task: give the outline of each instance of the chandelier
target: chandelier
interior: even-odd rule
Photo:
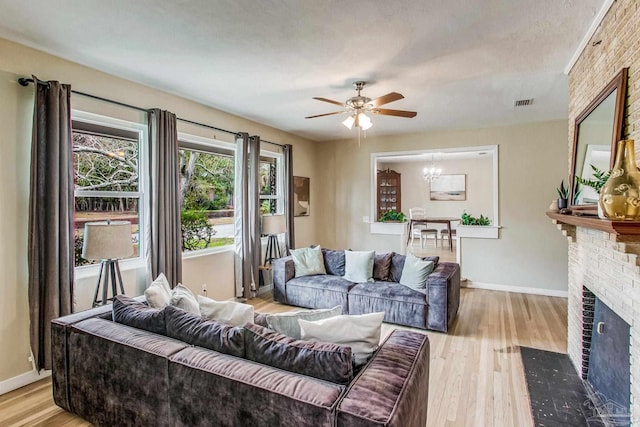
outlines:
[[[433,156],[432,154],[431,162],[431,166],[427,168],[426,166],[423,170],[423,176],[424,180],[428,182],[432,182],[436,180],[440,177],[441,173],[441,168],[436,168],[434,164]]]

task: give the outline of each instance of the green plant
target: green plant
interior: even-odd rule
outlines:
[[[475,217],[470,215],[464,211],[461,217],[461,225],[470,225],[487,226],[491,224],[490,218],[484,217],[481,213],[480,217]]]
[[[561,181],[561,185],[560,187],[556,189],[560,199],[568,199],[569,195],[569,187],[564,185],[564,180]]]
[[[587,180],[580,177],[576,176],[577,183],[591,187],[599,194],[601,189],[609,178],[611,171],[604,171],[599,169],[591,163],[590,166],[593,171],[593,179]]]
[[[380,222],[393,222],[391,221],[400,222],[406,222],[406,217],[404,213],[402,212],[398,212],[394,210],[388,210],[381,215],[379,219]]]
[[[181,213],[182,250],[195,250],[205,248],[209,246],[216,231],[213,226],[209,224],[207,215],[204,211],[188,210],[183,210]]]

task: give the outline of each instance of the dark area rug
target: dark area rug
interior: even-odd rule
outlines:
[[[520,346],[520,350],[523,363],[534,423],[536,427],[584,426],[595,427],[604,426],[589,398],[583,382],[576,372],[567,354],[553,352]]]

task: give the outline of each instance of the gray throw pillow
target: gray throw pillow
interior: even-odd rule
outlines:
[[[165,308],[165,315],[167,336],[197,346],[210,349],[218,352],[240,357],[245,356],[243,329],[219,323],[213,320],[206,319],[194,314],[173,306],[169,306]]]
[[[320,246],[297,249],[290,250],[291,255],[294,263],[295,277],[300,277],[310,275],[326,274],[322,252]]]
[[[325,267],[327,274],[331,275],[340,276],[344,276],[345,272],[345,250],[338,250],[322,249],[324,260]]]
[[[335,344],[297,340],[255,324],[246,324],[244,328],[246,359],[292,372],[301,374],[343,385],[349,384],[353,378],[352,352],[350,347]]]
[[[434,265],[432,261],[426,261],[413,255],[410,252],[406,257],[401,277],[399,283],[415,289],[425,289],[428,276],[434,269]]]
[[[113,301],[113,320],[118,323],[155,333],[162,335],[166,335],[166,326],[164,309],[151,308],[144,304],[124,295],[117,295]]]
[[[275,314],[268,314],[266,317],[267,326],[271,329],[275,331],[295,339],[301,339],[301,333],[298,321],[300,319],[310,321],[314,321],[333,317],[342,314],[342,306],[337,306],[330,309],[322,309],[290,312]]]
[[[377,254],[374,256],[373,279],[375,280],[386,281],[390,280],[390,270],[393,254],[394,253],[388,253],[384,254]]]

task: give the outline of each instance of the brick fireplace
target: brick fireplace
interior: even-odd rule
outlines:
[[[580,217],[571,217],[566,219],[553,218],[565,235],[569,238],[568,298],[568,354],[578,373],[584,374],[584,357],[590,350],[584,346],[584,338],[589,334],[584,325],[590,323],[584,321],[584,316],[590,316],[590,304],[594,296],[599,299],[626,322],[630,325],[629,340],[630,380],[630,415],[634,425],[640,425],[640,327],[640,288],[640,257],[640,235],[624,234],[617,230],[611,229],[611,222],[595,219],[580,219]],[[577,225],[584,221],[588,222],[587,226]],[[639,233],[640,229],[631,233]]]

